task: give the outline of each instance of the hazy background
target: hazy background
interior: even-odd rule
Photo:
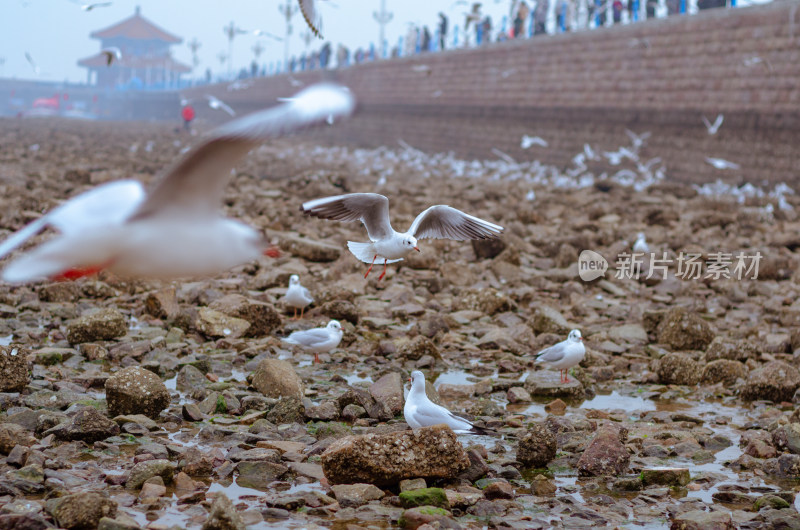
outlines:
[[[174,58],[188,65],[192,66],[192,55],[187,43],[196,37],[202,45],[198,53],[200,63],[196,70],[183,78],[202,77],[207,67],[215,74],[227,74],[227,64],[221,65],[217,57],[219,53],[228,51],[228,40],[222,28],[233,21],[237,27],[249,30],[260,29],[285,36],[285,21],[278,8],[287,1],[296,6],[296,0],[115,0],[112,5],[86,12],[81,9],[82,2],[67,0],[0,0],[0,61],[6,60],[0,68],[0,77],[54,81],[86,82],[86,69],[77,65],[78,60],[100,51],[100,41],[89,37],[90,33],[110,26],[132,15],[137,5],[141,6],[142,15],[164,29],[184,39],[183,43],[172,47]],[[353,51],[359,47],[368,48],[370,42],[377,44],[379,27],[373,18],[373,12],[380,9],[380,0],[323,0],[318,2],[323,18],[323,36],[331,42],[335,54],[337,43],[342,43]],[[386,9],[395,15],[385,30],[390,48],[396,45],[400,36],[405,37],[410,23],[428,25],[433,37],[438,20],[437,13],[443,10],[451,20],[448,41],[452,42],[452,27],[455,22],[463,27],[465,13],[469,8],[466,2],[419,0],[386,0]],[[258,63],[267,64],[283,60],[285,43],[251,35],[238,35],[233,42],[233,72],[249,67],[254,55],[251,49],[258,40],[265,48]],[[483,3],[483,12],[492,16],[493,36],[500,30],[502,15],[508,15],[512,0],[489,0]],[[299,11],[292,19],[293,31],[289,41],[290,55],[300,55],[306,48],[301,36],[307,27]],[[40,68],[41,73],[37,77],[25,57],[27,50]],[[308,49],[317,49],[325,42],[314,37]]]

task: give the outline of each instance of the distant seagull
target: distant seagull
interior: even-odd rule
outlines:
[[[413,371],[409,380],[412,384],[411,389],[406,399],[403,411],[406,423],[413,429],[443,424],[449,427],[457,434],[464,434],[483,435],[497,432],[491,429],[478,427],[467,419],[457,416],[445,408],[432,402],[427,396],[425,378],[423,372]]]
[[[289,286],[285,295],[283,298],[284,303],[290,307],[294,308],[294,318],[297,318],[297,309],[301,309],[300,317],[302,318],[304,309],[314,301],[308,289],[301,285],[298,275],[294,274],[290,276]]]
[[[719,129],[723,122],[724,117],[722,114],[718,114],[713,124],[710,123],[707,118],[703,114],[702,120],[706,127],[709,135],[713,135],[717,133]]]
[[[87,11],[91,11],[96,8],[104,7],[108,7],[112,5],[112,2],[101,2],[97,3],[85,4],[81,6],[82,10]]]
[[[267,37],[277,41],[283,41],[283,38],[276,35],[270,32],[268,32],[264,30],[254,30],[252,35]]]
[[[232,116],[235,116],[235,112],[232,108],[222,101],[215,97],[211,95],[206,94],[205,96],[208,101],[209,107],[216,110],[223,110]]]
[[[531,190],[526,194],[525,199],[528,201],[533,201],[536,199],[536,195],[534,190]]]
[[[510,164],[516,164],[516,162],[511,156],[504,152],[496,148],[492,148],[491,151],[494,154],[499,158]]]
[[[293,332],[286,338],[282,339],[285,343],[299,346],[310,353],[314,353],[314,364],[320,364],[318,354],[328,352],[336,348],[339,344],[343,336],[343,331],[340,323],[336,320],[330,320],[326,327]]]
[[[300,87],[304,85],[304,83],[290,75],[288,77],[289,82],[292,87]]]
[[[344,221],[360,221],[365,225],[371,242],[365,243],[348,241],[348,248],[355,257],[371,265],[365,274],[367,278],[378,256],[384,260],[384,270],[378,279],[385,277],[387,264],[400,261],[413,250],[420,251],[417,245],[417,238],[450,239],[459,241],[497,238],[503,231],[503,227],[483,220],[446,205],[431,206],[416,217],[408,231],[404,233],[397,232],[392,228],[389,217],[389,199],[383,195],[371,193],[355,193],[317,199],[303,203],[301,209],[304,213],[324,219]]]
[[[634,149],[638,149],[642,147],[646,139],[650,137],[651,133],[649,132],[645,132],[639,135],[627,129],[625,131],[632,141],[632,145]]]
[[[246,90],[252,86],[252,82],[245,81],[241,80],[237,80],[227,85],[226,90],[229,91],[233,91]]]
[[[36,63],[33,59],[29,52],[25,52],[25,57],[33,69],[35,74],[37,75],[40,73],[40,69]]]
[[[298,0],[299,6],[303,17],[313,34],[321,39],[323,38],[321,33],[322,29],[322,22],[320,13],[317,7],[317,2],[314,0]]]
[[[736,170],[740,169],[740,165],[723,159],[718,158],[706,157],[705,160],[717,169],[723,170],[728,169],[732,169]]]
[[[537,136],[533,137],[527,135],[523,135],[521,141],[520,145],[522,149],[527,149],[534,145],[538,145],[542,147],[548,147],[548,142],[540,137]]]
[[[412,66],[412,70],[415,72],[423,73],[429,76],[432,71],[432,69],[429,65],[425,64],[420,64]]]
[[[646,241],[646,237],[643,232],[639,232],[632,248],[633,252],[638,253],[649,253],[649,247]]]
[[[47,227],[57,228],[60,234],[17,258],[5,267],[1,277],[5,282],[19,283],[50,278],[73,279],[105,270],[124,276],[166,279],[213,274],[257,258],[266,246],[261,234],[249,226],[221,215],[220,206],[231,169],[244,155],[264,141],[320,122],[332,113],[343,116],[352,112],[354,103],[350,94],[337,85],[323,84],[306,89],[294,102],[253,113],[218,128],[169,170],[149,194],[138,181],[124,180],[107,183],[75,197],[22,228],[0,244],[0,259]]]
[[[589,144],[584,144],[584,150],[585,158],[589,160],[600,160],[600,158]]]
[[[112,63],[115,59],[118,63],[122,59],[122,55],[121,50],[117,47],[108,47],[100,51],[102,55],[103,54],[106,58],[106,62],[107,66],[111,66]]]
[[[536,361],[537,363],[541,362],[553,368],[561,370],[561,383],[569,383],[568,372],[565,376],[563,372],[580,363],[585,355],[585,348],[581,334],[579,330],[575,329],[570,332],[567,339],[543,350],[537,354]]]

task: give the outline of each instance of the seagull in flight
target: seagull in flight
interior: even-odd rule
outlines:
[[[104,270],[123,276],[165,279],[213,274],[257,258],[267,246],[262,234],[243,223],[223,217],[219,212],[228,178],[235,164],[252,149],[264,141],[308,126],[322,123],[331,114],[342,116],[350,114],[355,106],[352,96],[339,85],[320,84],[305,89],[294,101],[242,117],[212,131],[206,140],[191,150],[169,170],[149,194],[137,180],[123,180],[105,184],[75,197],[19,230],[0,244],[0,259],[47,227],[56,228],[60,234],[14,260],[5,267],[1,277],[5,282],[20,283],[45,279],[74,279]]]
[[[261,36],[270,38],[277,41],[283,41],[283,38],[276,35],[270,32],[263,30],[258,30],[258,29],[253,31],[253,35],[259,37]]]
[[[527,149],[534,145],[538,145],[542,147],[548,147],[548,142],[540,137],[537,136],[533,137],[527,135],[523,135],[521,141],[520,147],[523,149]]]
[[[35,74],[37,75],[40,73],[40,69],[36,63],[33,59],[29,52],[26,51],[24,55],[26,59],[29,63],[33,69]]]
[[[106,7],[112,6],[112,2],[97,2],[99,3],[83,4],[81,7],[81,9],[88,12],[93,10],[97,8]]]
[[[117,47],[108,47],[100,51],[106,58],[106,62],[107,66],[111,66],[112,63],[115,59],[118,63],[122,59],[122,55],[121,50]]]
[[[736,163],[732,162],[719,158],[706,157],[705,160],[717,169],[723,170],[726,169],[732,169],[736,170],[740,169],[740,165]]]
[[[478,218],[446,205],[431,206],[416,217],[408,231],[401,233],[392,228],[389,217],[389,199],[383,195],[372,193],[355,193],[316,199],[302,204],[301,209],[304,213],[324,219],[344,221],[361,221],[366,227],[370,242],[366,243],[348,241],[348,248],[353,255],[363,262],[371,264],[364,277],[369,275],[378,257],[384,259],[384,268],[379,280],[386,276],[386,264],[400,261],[413,250],[420,251],[416,240],[425,238],[462,240],[475,239],[496,239],[503,231],[503,227]]]
[[[321,33],[322,29],[322,22],[321,15],[317,7],[317,2],[314,0],[298,0],[301,13],[310,30],[313,34],[321,39],[323,38]]]
[[[724,117],[722,114],[718,114],[713,124],[709,122],[709,121],[703,114],[702,120],[706,127],[709,135],[713,135],[717,133],[719,129],[723,122]]]
[[[228,105],[222,101],[212,95],[205,94],[209,107],[215,110],[222,110],[232,116],[236,115],[235,111]]]
[[[425,378],[421,371],[415,370],[409,379],[412,384],[411,389],[406,399],[403,412],[407,424],[414,430],[440,424],[446,424],[457,434],[472,434],[476,435],[495,434],[494,430],[477,426],[465,418],[457,416],[445,408],[432,402],[427,396]]]

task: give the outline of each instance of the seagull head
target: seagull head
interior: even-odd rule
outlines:
[[[421,252],[417,245],[417,241],[415,237],[411,236],[406,236],[403,240],[402,244],[405,249],[410,250],[412,249]]]
[[[568,336],[568,340],[572,342],[582,342],[583,340],[581,333],[579,330],[575,329],[570,332]]]
[[[421,371],[417,370],[416,370],[411,373],[411,375],[408,381],[412,383],[412,385],[419,383],[423,385],[425,384],[425,379],[424,375]]]
[[[290,285],[298,285],[299,283],[299,276],[295,274],[294,274],[290,276]]]
[[[338,320],[331,320],[327,325],[326,327],[329,331],[333,331],[339,333],[343,333],[341,325]]]

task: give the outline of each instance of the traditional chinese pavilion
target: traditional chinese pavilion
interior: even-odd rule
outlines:
[[[92,33],[90,37],[101,40],[101,48],[118,47],[123,55],[120,61],[114,61],[111,66],[107,66],[106,57],[102,53],[80,60],[78,64],[88,69],[87,83],[92,84],[92,80],[98,87],[111,88],[139,88],[164,89],[177,87],[181,74],[191,71],[190,67],[171,58],[170,45],[182,43],[182,39],[162,29],[142,16],[137,5],[134,15],[112,26]]]

